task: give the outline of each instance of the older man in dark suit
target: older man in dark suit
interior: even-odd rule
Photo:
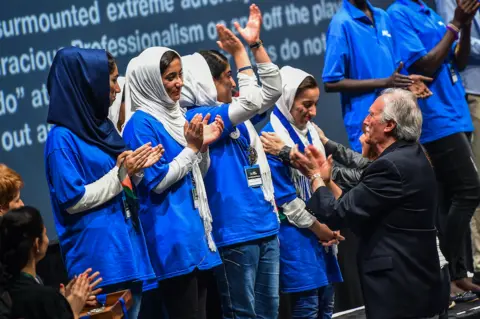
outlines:
[[[360,238],[358,263],[367,316],[372,319],[427,318],[436,318],[441,311],[440,280],[440,270],[436,244],[436,231],[434,222],[437,202],[436,183],[434,172],[422,148],[418,143],[421,132],[422,116],[415,98],[410,92],[398,89],[388,89],[372,105],[364,122],[366,133],[366,140],[379,156],[364,172],[360,183],[345,194],[331,179],[331,159],[327,160],[312,147],[307,148],[304,155],[294,151],[293,161],[311,181],[313,194],[307,207],[318,219],[334,230],[346,225],[351,228]]]

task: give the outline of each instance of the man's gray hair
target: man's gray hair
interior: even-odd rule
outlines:
[[[382,122],[393,121],[396,123],[396,127],[392,132],[393,136],[398,140],[402,140],[412,142],[417,142],[420,138],[423,119],[421,111],[417,103],[417,99],[414,94],[407,90],[391,88],[383,91],[381,96],[383,97],[385,105],[382,116]]]

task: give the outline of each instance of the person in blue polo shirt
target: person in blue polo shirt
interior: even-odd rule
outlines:
[[[351,147],[358,152],[362,151],[359,141],[363,119],[368,115],[368,110],[383,89],[393,87],[409,89],[419,97],[424,98],[431,94],[422,81],[429,81],[430,79],[416,75],[406,76],[404,71],[395,43],[393,26],[386,12],[378,8],[373,7],[367,0],[343,0],[343,6],[333,17],[327,32],[327,42],[324,68],[322,76],[326,92],[340,92],[344,122]]]
[[[480,185],[467,135],[474,129],[465,97],[465,92],[458,71],[466,67],[470,50],[470,31],[468,25],[480,5],[476,0],[465,0],[456,7],[453,20],[447,24],[421,0],[397,0],[388,8],[387,12],[394,23],[401,46],[400,53],[408,71],[415,72],[435,78],[429,87],[433,95],[419,102],[423,117],[422,135],[420,140],[424,145],[432,161],[441,190],[444,195],[439,216],[439,225],[441,246],[448,261],[451,279],[460,289],[480,293],[480,286],[475,285],[466,279],[467,273],[463,264],[463,242],[472,216],[480,200]],[[456,42],[460,29],[462,33],[458,45]]]
[[[185,75],[182,93],[181,105],[188,109],[187,120],[197,113],[220,115],[225,123],[224,135],[210,147],[211,164],[205,176],[205,184],[213,218],[213,234],[224,264],[216,269],[216,276],[221,296],[223,312],[223,318],[277,318],[279,301],[279,244],[277,236],[279,228],[278,218],[275,207],[272,181],[269,166],[259,137],[250,119],[259,113],[263,113],[272,107],[281,94],[281,77],[277,66],[272,63],[259,38],[261,23],[261,12],[255,4],[250,9],[250,18],[245,30],[236,25],[241,35],[251,47],[263,86],[259,87],[247,53],[241,41],[225,26],[217,25],[221,48],[230,53],[238,69],[239,97],[232,100],[232,89],[235,85],[227,58],[218,51],[211,50],[182,57]]]
[[[112,55],[103,50],[82,49],[71,47],[60,50],[56,55],[48,76],[48,89],[50,100],[47,122],[55,125],[48,134],[44,152],[46,175],[56,227],[66,268],[70,278],[83,272],[85,268],[93,267],[103,275],[102,287],[104,294],[126,289],[131,289],[134,302],[128,313],[129,318],[136,318],[140,309],[142,290],[142,281],[154,278],[154,274],[147,251],[143,229],[139,222],[136,203],[132,198],[132,182],[139,171],[152,165],[160,159],[160,146],[153,148],[147,143],[134,151],[128,151],[123,140],[107,117],[109,108],[120,91],[117,81],[118,69]]]
[[[326,226],[319,223],[316,219],[306,208],[306,202],[311,198],[310,181],[301,172],[285,163],[277,156],[268,154],[267,158],[272,171],[272,175],[275,192],[275,199],[278,206],[281,225],[279,234],[280,244],[280,290],[289,299],[291,306],[291,318],[312,319],[322,318],[327,319],[332,317],[334,305],[333,283],[343,281],[334,251],[338,247],[324,248],[319,241],[328,241],[335,237],[335,233]],[[292,147],[296,144],[302,153],[307,145],[314,145],[325,155],[325,150],[318,133],[311,121],[316,115],[316,105],[321,94],[316,80],[309,74],[301,70],[288,66],[281,68],[282,84],[282,94],[270,116],[270,122],[263,128],[262,132],[276,133],[286,145]]]

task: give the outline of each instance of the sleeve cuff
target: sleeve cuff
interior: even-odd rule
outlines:
[[[326,154],[327,156],[330,155],[334,154],[337,151],[338,147],[338,143],[335,142],[329,139],[327,143],[324,145]]]

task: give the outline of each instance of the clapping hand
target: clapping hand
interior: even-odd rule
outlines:
[[[241,41],[233,33],[233,32],[223,25],[217,24],[216,28],[218,35],[218,39],[217,43],[220,48],[225,51],[232,55],[234,55],[245,50]]]
[[[96,272],[91,275],[92,269],[90,268],[80,275],[81,276],[83,275],[87,277],[87,280],[89,284],[89,288],[90,292],[85,302],[86,305],[93,307],[97,305],[96,295],[98,295],[102,290],[102,288],[94,288],[103,281],[103,278],[97,278],[100,274],[100,272]],[[75,276],[66,286],[62,284],[60,286],[60,293],[68,300],[73,298],[72,294],[73,294],[74,289],[73,289],[77,282],[79,276]]]
[[[203,145],[201,151],[202,152],[206,152],[207,149],[209,145],[218,140],[223,132],[224,128],[224,123],[220,115],[216,116],[214,121],[210,124],[208,124],[209,121],[212,115],[208,114],[204,117],[203,122],[203,128],[204,126],[203,133],[204,131]]]
[[[259,8],[255,3],[250,6],[250,12],[249,19],[245,28],[242,28],[238,22],[234,22],[234,26],[244,40],[250,45],[254,44],[260,40],[260,32],[262,24],[262,16],[261,12]]]
[[[187,147],[191,148],[195,153],[199,152],[203,145],[204,137],[204,126],[202,120],[202,114],[196,114],[189,123],[187,120],[184,127],[184,133],[187,144]]]

